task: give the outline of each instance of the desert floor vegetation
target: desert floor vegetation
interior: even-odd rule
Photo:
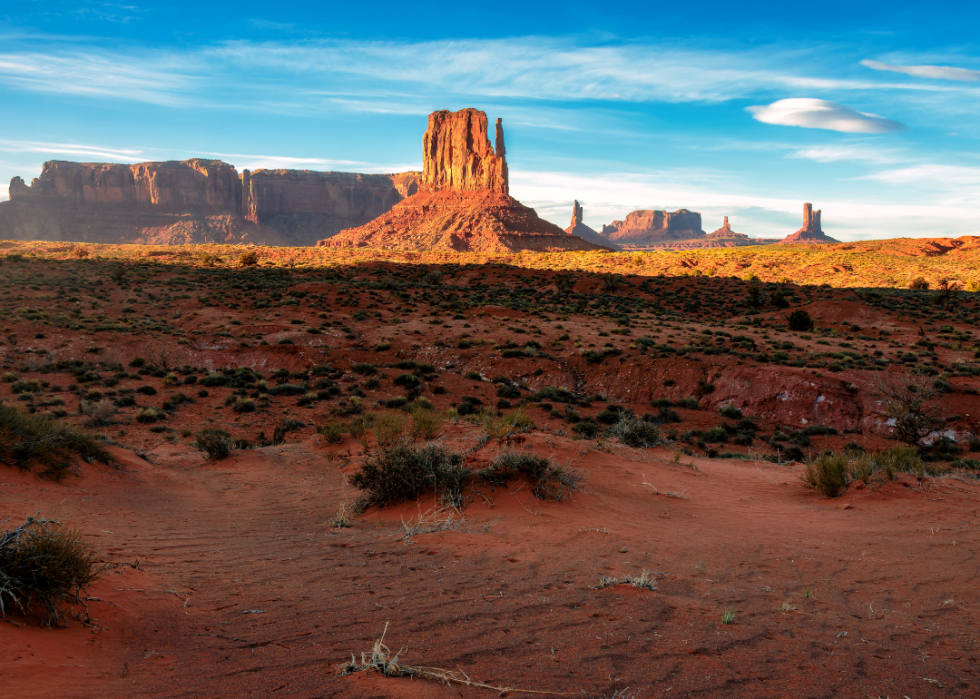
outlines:
[[[0,513],[57,512],[59,521],[77,522],[110,561],[142,559],[144,566],[108,569],[78,596],[109,621],[91,643],[60,655],[50,646],[32,656],[16,636],[0,635],[0,655],[23,693],[51,693],[54,675],[32,659],[39,655],[92,696],[130,696],[134,679],[148,696],[167,696],[175,683],[218,697],[252,692],[327,695],[397,694],[407,675],[478,677],[488,685],[611,697],[662,687],[709,696],[851,692],[865,682],[868,696],[940,696],[930,677],[965,695],[974,690],[968,648],[933,652],[969,635],[978,622],[968,599],[980,472],[980,342],[973,248],[915,241],[836,246],[610,254],[435,255],[225,246],[85,246],[0,241]],[[310,671],[371,647],[388,618],[408,650],[353,662],[343,677]],[[767,675],[744,672],[756,663],[781,670]],[[721,627],[718,618],[733,604],[739,612]],[[49,612],[35,596],[37,621]]]

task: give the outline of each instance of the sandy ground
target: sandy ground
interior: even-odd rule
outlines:
[[[919,482],[908,475],[877,489],[853,488],[837,500],[825,500],[800,486],[800,467],[689,458],[676,463],[668,450],[611,449],[533,432],[523,446],[585,471],[584,490],[563,504],[537,500],[518,484],[473,498],[464,512],[471,531],[433,533],[399,541],[400,521],[416,515],[416,505],[369,511],[343,531],[327,524],[344,495],[342,461],[311,441],[243,452],[215,465],[177,446],[149,454],[150,463],[116,448],[123,470],[88,465],[80,478],[49,486],[30,474],[4,470],[0,506],[7,513],[42,511],[65,518],[91,532],[110,560],[140,562],[106,576],[92,591],[91,611],[104,628],[96,633],[74,622],[68,631],[6,626],[0,637],[0,685],[10,697],[218,697],[237,696],[366,697],[491,696],[487,690],[365,673],[339,677],[336,667],[352,654],[366,651],[389,623],[386,642],[407,663],[462,671],[474,679],[500,686],[606,697],[627,688],[644,696],[770,697],[967,697],[977,692],[977,485],[954,479]],[[597,590],[600,577],[645,571],[659,581],[655,592],[619,585]],[[721,624],[722,613],[734,605],[734,623]]]

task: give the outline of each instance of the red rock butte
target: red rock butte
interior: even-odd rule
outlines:
[[[803,218],[803,227],[794,233],[788,236],[779,243],[784,244],[806,244],[837,243],[838,241],[828,236],[822,231],[821,222],[821,210],[814,211],[811,203],[804,203]]]
[[[619,246],[613,243],[584,223],[584,211],[582,205],[575,199],[573,206],[573,214],[570,225],[565,229],[566,233],[574,235],[592,243],[609,248],[615,251],[620,250]]]
[[[440,111],[430,114],[423,144],[424,167],[418,193],[398,203],[387,213],[365,225],[343,231],[334,237],[319,241],[317,245],[423,251],[429,250],[489,252],[544,251],[589,251],[607,247],[586,241],[539,217],[534,210],[510,196],[502,122],[498,118],[495,129],[495,148],[491,146],[488,136],[488,122],[485,112],[470,108],[456,112]]]

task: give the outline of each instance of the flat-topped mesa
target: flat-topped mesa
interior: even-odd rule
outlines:
[[[814,210],[811,203],[804,203],[803,214],[803,227],[794,233],[788,236],[780,242],[786,244],[831,243],[840,242],[828,236],[822,231],[820,210]]]
[[[192,209],[207,213],[238,212],[241,202],[241,187],[238,174],[233,166],[218,160],[191,159],[186,161],[152,162],[135,164],[87,163],[52,161],[44,163],[41,174],[27,187],[19,176],[12,179],[9,191],[11,201],[39,197],[47,197],[69,204],[96,207],[126,207],[174,212]]]
[[[701,213],[680,209],[674,212],[659,210],[639,210],[631,212],[624,221],[615,221],[602,227],[601,235],[621,245],[640,246],[674,240],[686,240],[704,237],[705,233],[702,229]]]
[[[505,157],[504,133],[501,119],[497,119],[495,131],[496,153],[490,143],[486,113],[469,107],[457,112],[442,110],[429,114],[428,127],[423,139],[423,151],[424,165],[420,192],[457,191],[486,191],[509,194],[508,172]]]
[[[122,164],[51,161],[44,164],[40,175],[28,187],[20,177],[13,177],[9,189],[10,201],[0,203],[0,238],[60,240],[106,243],[250,242],[277,246],[308,245],[352,226],[362,225],[389,211],[394,204],[418,192],[419,173],[373,174],[287,170],[242,171],[241,178],[233,165],[215,160],[195,160]]]

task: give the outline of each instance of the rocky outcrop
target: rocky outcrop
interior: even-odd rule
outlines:
[[[606,247],[612,250],[619,250],[618,246],[602,236],[593,229],[586,225],[583,220],[583,208],[576,199],[573,205],[573,214],[570,226],[564,230],[565,232],[583,239],[589,242]]]
[[[399,201],[416,193],[419,185],[419,173],[407,173],[388,175],[290,170],[259,170],[252,173],[245,169],[242,176],[243,191],[242,212],[247,220],[269,227],[277,231],[293,245],[313,245],[320,239],[331,237],[343,229],[362,225],[386,213]]]
[[[705,233],[701,228],[701,213],[680,209],[674,212],[658,210],[639,210],[631,212],[624,221],[615,221],[602,227],[601,235],[625,248],[642,248],[659,243],[676,240],[691,240],[704,237]]]
[[[279,170],[244,171],[240,177],[234,166],[221,161],[195,159],[179,162],[140,163],[134,165],[53,161],[44,164],[41,175],[28,187],[20,177],[11,179],[8,202],[0,203],[0,238],[93,242],[174,244],[216,242],[246,242],[279,246],[312,244],[347,227],[361,225],[390,210],[395,203],[417,192],[420,174],[375,175]]]
[[[417,251],[440,250],[487,252],[598,250],[604,247],[582,239],[537,216],[536,212],[510,196],[502,122],[497,119],[495,133],[495,148],[491,147],[487,134],[487,117],[482,111],[465,109],[459,112],[438,111],[431,114],[423,141],[424,168],[418,193],[396,204],[390,212],[363,226],[347,230],[317,244],[338,247],[363,247]]]
[[[495,152],[487,136],[488,121],[485,112],[470,108],[455,113],[445,110],[437,111],[429,115],[428,127],[423,138],[424,166],[420,190],[426,192],[455,191],[476,191],[509,194],[508,172],[506,162],[502,120],[498,118],[495,127]]]
[[[730,226],[728,216],[725,215],[722,227],[705,236],[706,239],[720,239],[743,240],[748,240],[748,236],[745,234],[734,232]]]
[[[840,242],[823,233],[821,225],[821,210],[814,211],[811,203],[805,203],[803,213],[803,227],[779,242],[783,244],[804,244],[835,243]]]

